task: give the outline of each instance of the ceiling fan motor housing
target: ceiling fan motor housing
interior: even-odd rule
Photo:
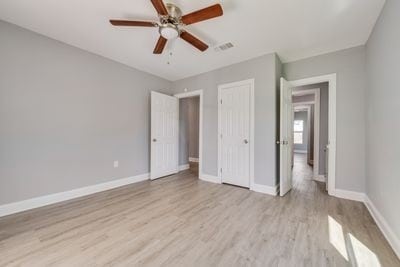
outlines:
[[[179,24],[182,16],[182,12],[179,7],[178,7],[173,4],[169,3],[167,3],[166,6],[168,13],[167,20],[169,20],[173,21],[173,24]]]

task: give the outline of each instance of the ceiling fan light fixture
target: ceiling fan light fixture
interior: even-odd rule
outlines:
[[[169,23],[166,24],[161,26],[160,25],[159,31],[160,35],[166,39],[168,40],[176,38],[179,36],[179,31],[176,25]]]

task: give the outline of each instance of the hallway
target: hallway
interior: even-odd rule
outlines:
[[[314,190],[318,190],[319,192],[327,195],[325,188],[325,183],[320,182],[313,180],[313,167],[307,164],[307,154],[295,153],[294,154],[293,177],[293,191],[297,193],[302,193],[311,194]]]

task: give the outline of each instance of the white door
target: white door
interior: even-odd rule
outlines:
[[[179,141],[179,101],[177,98],[155,92],[151,92],[151,173],[150,178],[153,179],[173,174],[179,171],[178,165],[179,165],[178,159]]]
[[[292,170],[293,132],[293,117],[292,94],[292,89],[290,83],[283,78],[281,78],[280,91],[280,155],[280,196],[283,196],[292,189]]]
[[[220,168],[221,182],[250,188],[250,143],[254,140],[250,140],[250,97],[251,83],[243,84],[237,83],[237,85],[234,84],[220,87],[220,119],[219,123],[220,143]]]

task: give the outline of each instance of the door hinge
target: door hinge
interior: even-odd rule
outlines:
[[[220,172],[222,175],[222,168],[220,168]]]
[[[223,102],[221,98],[220,102],[222,105]]]

